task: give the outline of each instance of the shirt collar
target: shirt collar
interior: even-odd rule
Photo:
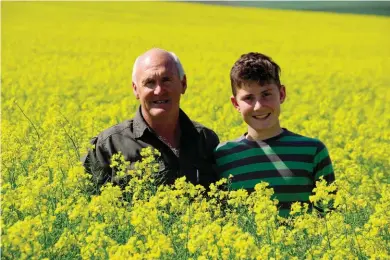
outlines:
[[[279,134],[275,136],[262,140],[260,141],[263,142],[272,142],[281,138],[285,136],[290,134],[291,132],[285,128],[282,128],[282,132]],[[255,143],[259,141],[252,141],[247,139],[246,137],[248,133],[249,132],[245,132],[244,135],[243,135],[236,140],[238,141],[242,141],[248,143]]]
[[[141,108],[141,106],[139,106],[135,116],[133,120],[133,133],[135,138],[137,138],[141,137],[144,133],[146,129],[147,129],[151,130],[144,119],[142,115]]]
[[[142,114],[141,106],[139,106],[135,116],[133,119],[133,133],[135,138],[139,138],[144,134],[146,129],[147,130],[154,134],[154,133],[153,129],[149,126],[143,117]],[[179,115],[179,122],[181,130],[182,135],[184,134],[189,135],[196,134],[197,132],[194,125],[187,115],[180,108]]]

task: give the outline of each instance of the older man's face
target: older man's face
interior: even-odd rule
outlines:
[[[169,119],[170,116],[178,115],[181,94],[184,94],[186,87],[186,79],[180,80],[177,68],[172,58],[168,54],[160,53],[144,57],[137,66],[136,77],[136,82],[133,82],[133,87],[134,93],[141,104],[143,115],[147,120],[156,120]]]

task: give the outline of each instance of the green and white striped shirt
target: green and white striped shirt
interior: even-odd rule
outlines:
[[[312,193],[316,181],[322,176],[329,184],[335,180],[333,168],[327,149],[323,143],[316,139],[299,135],[285,129],[280,135],[261,141],[251,141],[245,138],[245,135],[235,140],[222,143],[215,149],[215,156],[220,178],[227,178],[233,174],[231,189],[246,189],[250,192],[254,191],[254,186],[261,181],[268,182],[275,192],[274,196],[279,202],[279,214],[282,216],[287,216],[290,210],[292,203],[297,201],[309,203],[309,197]]]

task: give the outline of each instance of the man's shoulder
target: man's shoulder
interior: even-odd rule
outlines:
[[[196,121],[192,120],[191,121],[192,123],[197,132],[200,133],[203,131],[210,133],[216,134],[215,133],[211,128],[207,127],[200,123]]]
[[[179,115],[181,127],[183,127],[183,130],[190,132],[194,131],[195,129],[197,133],[200,134],[204,133],[205,135],[209,135],[217,137],[216,133],[214,131],[200,123],[189,118],[187,114],[182,110],[180,108],[180,113]]]
[[[133,123],[133,119],[129,119],[131,120],[127,120],[115,125],[108,128],[99,133],[98,138],[100,142],[103,142],[109,138],[115,135],[123,135],[125,131],[127,134],[132,131],[130,131]]]
[[[206,139],[213,142],[213,143],[217,143],[215,144],[216,146],[219,142],[219,138],[217,134],[211,128],[207,127],[200,123],[196,121],[191,120],[191,122],[193,125],[197,133],[204,137]]]

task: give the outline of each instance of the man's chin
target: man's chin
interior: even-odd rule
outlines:
[[[151,108],[153,109],[149,109],[151,110],[149,111],[151,115],[156,116],[163,114],[165,114],[169,113],[170,109],[164,108]]]
[[[169,120],[171,116],[172,117],[176,116],[179,110],[179,107],[167,106],[168,105],[162,106],[164,105],[160,106],[150,107],[144,112],[150,115],[148,116],[157,120],[160,120],[161,118],[165,120]]]
[[[157,119],[165,118],[163,119],[168,119],[172,113],[173,112],[172,109],[158,108],[154,108],[149,111],[149,112],[152,117]]]

